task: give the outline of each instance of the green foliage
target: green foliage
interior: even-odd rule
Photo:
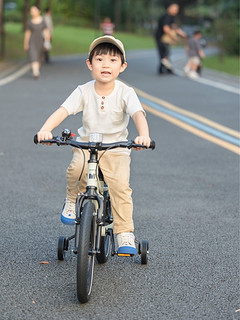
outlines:
[[[88,28],[82,28],[70,26],[57,25],[54,30],[53,47],[51,53],[53,55],[78,54],[85,54],[88,52],[89,46],[92,40],[96,37],[101,36],[100,32],[96,32],[96,30]],[[22,31],[21,23],[6,23],[6,59],[17,59],[26,57],[26,54],[23,49],[23,39],[24,35]],[[154,38],[137,35],[119,32],[114,35],[119,38],[123,41],[126,50],[136,49],[155,48]]]
[[[48,5],[51,4],[54,25],[65,25],[83,28],[94,28],[98,31],[100,22],[104,17],[109,16],[116,25],[115,31],[124,31],[139,34],[151,35],[156,27],[159,16],[165,11],[164,5],[169,0],[72,0],[39,0],[43,13]],[[208,34],[212,36],[212,21],[215,25],[215,36],[223,53],[238,54],[238,45],[239,41],[238,30],[239,26],[238,22],[239,4],[238,0],[179,0],[180,8],[179,18],[181,23],[195,24],[199,24],[203,31],[207,30]],[[17,4],[17,10],[5,10],[5,22],[22,22],[24,4],[28,0],[15,0]],[[35,4],[37,0],[29,0],[29,5]],[[208,24],[203,23],[208,20]],[[12,0],[4,0],[9,2]]]
[[[239,21],[235,19],[220,19],[215,22],[216,33],[216,37],[218,45],[221,50],[222,54],[227,54],[238,55],[239,53]]]
[[[239,76],[239,57],[237,56],[229,56],[227,55],[223,57],[215,56],[206,57],[203,61],[204,67],[211,69],[213,69],[218,71],[227,73],[235,76]]]

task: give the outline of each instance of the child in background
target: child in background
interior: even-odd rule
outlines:
[[[100,25],[101,30],[102,28],[103,35],[107,35],[112,36],[114,31],[115,26],[114,23],[112,23],[111,19],[108,17],[106,17]]]
[[[75,115],[82,111],[82,125],[78,132],[80,137],[76,138],[80,141],[88,141],[90,133],[95,132],[103,133],[103,143],[108,143],[127,140],[128,132],[127,128],[130,116],[132,118],[138,131],[138,135],[135,139],[135,143],[143,145],[150,146],[149,130],[144,111],[138,98],[134,90],[123,83],[117,80],[118,75],[125,70],[127,66],[124,47],[121,41],[111,36],[104,36],[94,40],[90,46],[89,51],[89,56],[86,62],[94,80],[78,86],[62,104],[61,107],[50,116],[38,133],[38,141],[43,140],[51,139],[52,135],[51,131],[70,115]],[[135,246],[134,227],[132,216],[133,211],[132,196],[131,198],[132,191],[129,185],[130,173],[130,150],[122,149],[118,149],[110,150],[102,156],[99,165],[109,189],[111,201],[114,224],[113,230],[117,235],[118,249],[118,253],[127,254],[135,254],[137,251]],[[67,170],[67,196],[61,216],[61,219],[64,224],[74,224],[76,215],[75,212],[75,204],[78,192],[78,180],[83,167],[84,169],[79,185],[80,192],[84,192],[86,187],[87,163],[84,164],[84,158],[81,150],[73,147],[73,158]],[[85,150],[85,162],[89,159],[89,152]]]
[[[204,52],[203,52],[200,40],[202,37],[202,32],[198,30],[193,33],[193,35],[188,42],[186,49],[187,54],[189,58],[187,63],[185,67],[184,68],[185,75],[193,79],[199,78],[199,74],[197,72],[197,71],[201,64],[201,58],[202,60],[205,56]]]

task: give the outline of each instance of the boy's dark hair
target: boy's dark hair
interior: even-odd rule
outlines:
[[[196,35],[202,34],[203,33],[199,30],[195,30],[193,33],[194,37]]]
[[[93,57],[96,53],[96,55],[103,54],[107,54],[109,53],[115,56],[118,55],[121,57],[121,61],[123,65],[124,63],[124,57],[122,52],[114,45],[110,43],[101,43],[95,47],[90,53],[89,56],[89,60],[91,64],[92,62]]]

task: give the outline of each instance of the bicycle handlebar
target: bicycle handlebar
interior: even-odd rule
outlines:
[[[118,148],[118,147],[131,149],[132,148],[148,148],[154,150],[155,148],[155,141],[152,140],[149,147],[145,145],[137,144],[135,144],[133,140],[123,141],[111,143],[88,142],[81,142],[73,140],[70,138],[63,137],[57,136],[47,140],[41,140],[40,143],[54,143],[58,145],[58,146],[63,145],[70,145],[77,148],[87,149],[91,149],[104,150]],[[34,143],[38,145],[38,139],[36,134],[34,137]]]

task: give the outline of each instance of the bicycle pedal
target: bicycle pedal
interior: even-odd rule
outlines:
[[[134,255],[132,254],[127,254],[121,253],[117,253],[118,256],[123,257],[130,257]]]

